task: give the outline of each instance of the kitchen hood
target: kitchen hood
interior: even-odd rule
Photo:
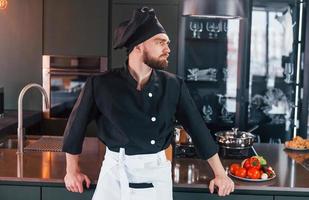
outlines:
[[[182,15],[186,15],[211,18],[212,17],[217,18],[215,17],[226,18],[247,18],[249,13],[249,7],[250,9],[249,2],[251,1],[245,0],[183,0],[182,7]]]

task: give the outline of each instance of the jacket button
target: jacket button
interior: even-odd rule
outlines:
[[[150,142],[153,146],[155,144],[155,140],[151,140]]]
[[[157,121],[156,120],[156,117],[152,117],[151,120],[153,122]]]
[[[150,92],[149,91],[148,95],[150,98],[154,95]]]

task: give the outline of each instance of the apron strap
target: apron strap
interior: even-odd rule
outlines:
[[[119,155],[119,160],[118,158],[119,166],[119,172],[120,180],[121,196],[121,200],[130,200],[130,191],[128,178],[125,170],[125,166],[124,162],[125,156],[125,150],[124,148],[120,148]]]

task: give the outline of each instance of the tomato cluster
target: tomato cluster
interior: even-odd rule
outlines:
[[[240,164],[236,163],[232,163],[230,166],[230,173],[238,177],[244,178],[255,179],[265,179],[270,178],[274,176],[274,172],[271,167],[268,167],[264,158],[255,156],[242,160],[244,161]],[[264,164],[262,166],[261,164],[261,159],[263,159],[262,163]]]

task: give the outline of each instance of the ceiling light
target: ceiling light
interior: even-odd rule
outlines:
[[[8,2],[7,0],[0,0],[0,9],[1,9],[3,10],[7,8]]]

